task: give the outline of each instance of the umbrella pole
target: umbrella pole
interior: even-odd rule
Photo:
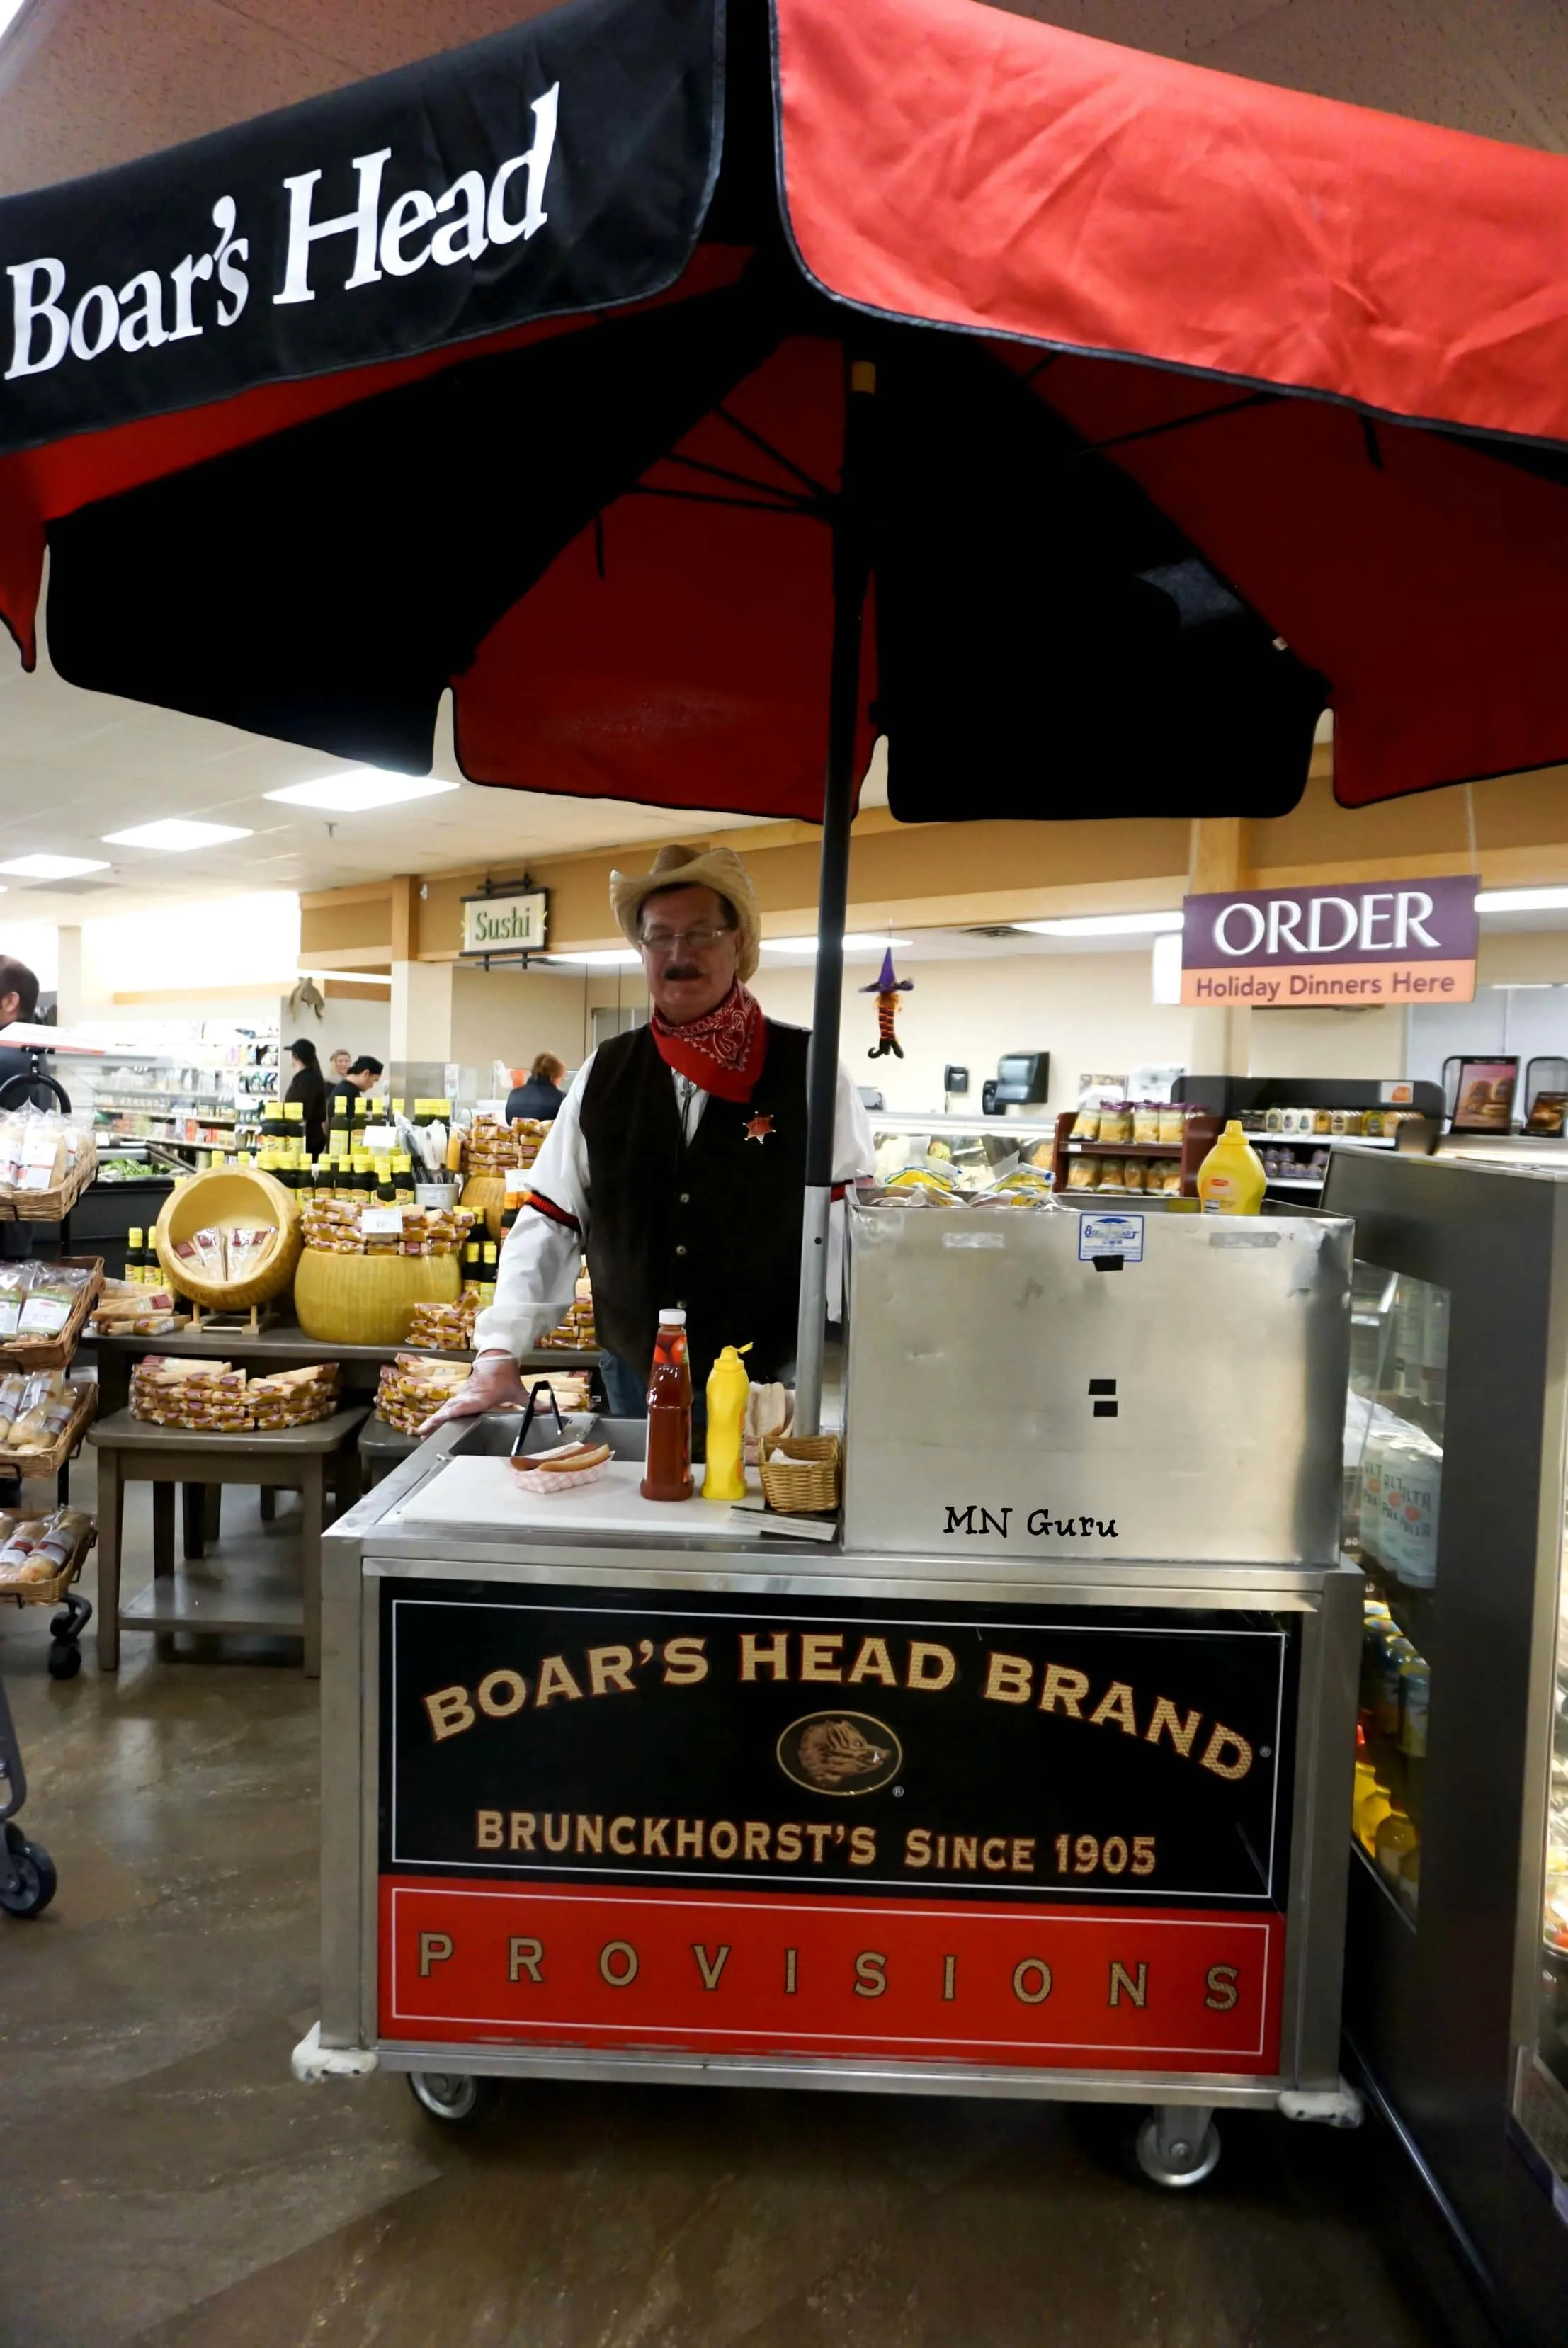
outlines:
[[[869,574],[869,545],[862,497],[863,457],[877,376],[872,362],[852,359],[849,368],[842,481],[833,526],[833,611],[829,736],[821,848],[814,995],[808,1076],[808,1120],[794,1432],[808,1437],[820,1432],[822,1369],[826,1319],[828,1243],[832,1183],[845,925],[858,725],[863,613]]]

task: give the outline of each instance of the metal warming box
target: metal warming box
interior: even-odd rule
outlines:
[[[1350,1220],[1307,1213],[1234,1219],[1179,1213],[877,1207],[851,1213],[845,1511],[846,1546],[868,1552],[914,1550],[964,1563],[999,1556],[1328,1565],[1337,1554],[1352,1250]]]

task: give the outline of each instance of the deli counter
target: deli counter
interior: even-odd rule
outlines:
[[[1528,2348],[1560,2343],[1568,2303],[1568,1589],[1563,1568],[1568,1435],[1568,1167],[1491,1148],[1433,1157],[1337,1153],[1326,1189],[1329,1208],[1354,1217],[1357,1238],[1346,1491],[1347,1548],[1367,1572],[1346,1986],[1346,2031],[1361,2076],[1485,2298],[1500,2336]]]
[[[1059,1209],[877,1207],[851,1212],[843,1519],[802,1540],[718,1502],[641,1499],[642,1425],[603,1424],[616,1454],[593,1488],[542,1497],[510,1468],[515,1419],[449,1423],[331,1529],[323,1546],[324,2008],[295,2061],[304,2077],[381,2065],[407,2072],[428,2111],[459,2120],[505,2076],[601,2077],[1115,2101],[1129,2106],[1145,2173],[1171,2187],[1201,2180],[1219,2157],[1216,2112],[1241,2106],[1348,2125],[1359,2106],[1340,2077],[1339,2007],[1362,1580],[1338,1550],[1351,1264],[1349,1224],[1319,1213],[1202,1220],[1150,1209],[1115,1253],[1091,1251],[1091,1220]]]

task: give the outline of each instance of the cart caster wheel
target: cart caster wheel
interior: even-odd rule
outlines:
[[[79,1647],[69,1642],[57,1641],[51,1644],[47,1659],[47,1669],[51,1677],[63,1681],[73,1679],[80,1671],[82,1660]]]
[[[449,2127],[472,2127],[486,2118],[500,2103],[500,2083],[494,2079],[466,2073],[410,2072],[407,2075],[408,2088],[426,2115]]]
[[[1183,2190],[1202,2186],[1212,2176],[1219,2164],[1222,2148],[1219,2132],[1211,2115],[1195,2109],[1190,2115],[1191,2128],[1184,2131],[1174,2113],[1162,2129],[1160,2113],[1152,2113],[1140,2125],[1134,2142],[1134,2156],[1139,2171],[1149,2183],[1162,2190]]]
[[[7,1830],[5,1854],[0,1864],[0,1910],[21,1919],[38,1915],[50,1904],[57,1887],[57,1877],[53,1861],[45,1849],[16,1835],[15,1840]]]

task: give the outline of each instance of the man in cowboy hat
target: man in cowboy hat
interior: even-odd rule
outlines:
[[[435,1418],[471,1414],[522,1398],[518,1357],[561,1319],[573,1294],[580,1253],[588,1255],[610,1413],[641,1416],[660,1308],[685,1308],[694,1382],[698,1391],[721,1346],[751,1343],[750,1375],[766,1382],[789,1370],[795,1358],[803,1206],[809,1033],[769,1020],[746,984],[758,963],[758,915],[749,877],[733,851],[666,845],[645,873],[611,873],[611,902],[624,934],[640,950],[653,1004],[649,1024],[610,1040],[585,1059],[532,1169],[532,1189],[502,1252],[494,1303],[476,1323],[477,1360],[469,1382]],[[874,1159],[869,1122],[847,1072],[840,1066],[834,1152],[834,1185],[869,1176]]]

